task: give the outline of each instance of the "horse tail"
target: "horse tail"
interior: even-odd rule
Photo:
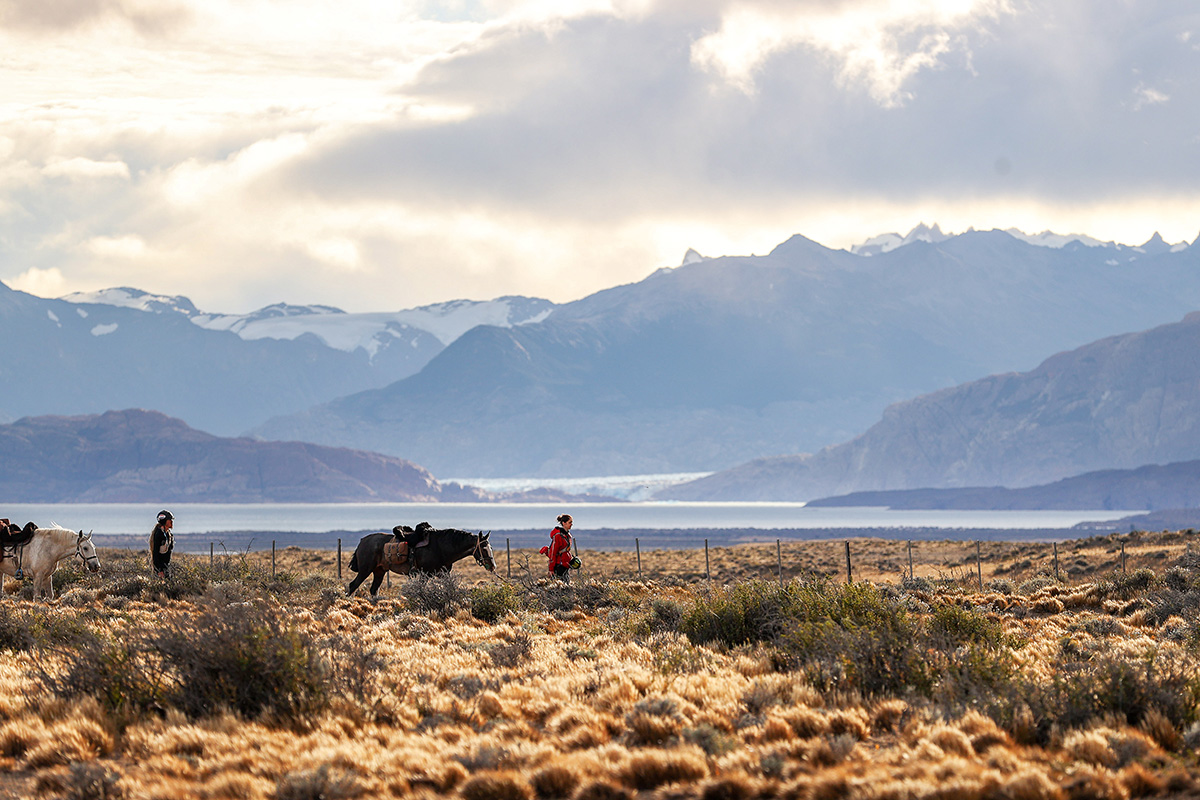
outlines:
[[[349,565],[350,570],[354,572],[358,572],[357,557],[357,552],[355,552],[350,560]]]

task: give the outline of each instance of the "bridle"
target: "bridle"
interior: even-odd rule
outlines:
[[[485,552],[483,546],[486,540],[484,534],[481,533],[476,536],[476,544],[471,554],[474,558],[479,566],[488,569],[484,560],[484,556]],[[493,558],[493,568],[494,566],[494,556]]]
[[[76,547],[76,554],[85,564],[91,571],[93,560],[95,563],[95,570],[99,570],[100,565],[98,557],[94,552],[90,557],[85,555],[82,550],[82,542],[91,540],[91,531],[85,536],[81,531],[78,535]]]

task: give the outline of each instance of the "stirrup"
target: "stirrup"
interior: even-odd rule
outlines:
[[[18,580],[23,580],[24,577],[23,570],[19,567],[15,569],[14,578]]]

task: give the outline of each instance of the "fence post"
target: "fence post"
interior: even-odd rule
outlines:
[[[1122,571],[1125,572],[1127,571],[1126,564],[1126,558],[1125,545],[1124,541],[1121,541],[1121,559]]]
[[[215,559],[214,558],[214,543],[210,541],[210,569],[213,568]]]
[[[981,564],[981,546],[979,541],[976,541],[977,571],[980,591],[983,591],[982,571]]]
[[[848,584],[852,583],[852,569],[850,547],[849,539],[845,541],[845,551],[847,574],[847,580]]]
[[[781,549],[781,540],[777,538],[777,559],[778,577],[780,586],[783,586],[782,568]]]
[[[637,561],[637,566],[639,581],[642,577],[642,565],[640,553],[640,539],[637,537],[635,537],[635,546]]]
[[[511,541],[510,537],[506,537],[506,550],[507,572],[507,577],[511,579]]]
[[[276,541],[272,539],[271,560],[272,568],[271,575],[273,580],[276,576]]]
[[[337,540],[337,576],[340,581],[342,578],[342,541],[340,537]]]
[[[1057,542],[1053,542],[1053,558],[1056,582],[1061,582],[1057,546]]]
[[[913,570],[913,562],[912,541],[908,540],[907,544],[909,568],[909,579],[914,580],[915,578]]]
[[[711,580],[710,564],[709,557],[708,540],[707,537],[704,541],[705,563],[705,575],[706,579]]]

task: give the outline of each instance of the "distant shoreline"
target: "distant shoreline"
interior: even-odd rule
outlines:
[[[725,547],[748,543],[859,539],[863,538],[922,541],[975,541],[1044,542],[1091,538],[1121,532],[1117,526],[1109,528],[1086,529],[1070,528],[1011,529],[942,528],[922,527],[764,529],[758,528],[666,529],[596,529],[578,532],[578,545],[581,550],[632,551],[639,546],[644,550],[681,550],[708,547]],[[298,547],[307,549],[336,550],[339,538],[344,551],[352,551],[360,538],[378,530],[334,530],[324,532],[267,531],[229,531],[205,533],[176,533],[175,538],[177,552],[202,553],[223,553],[270,550],[273,542],[277,548]],[[492,530],[491,539],[495,550],[536,548],[548,542],[548,534],[544,529]],[[135,550],[147,548],[147,535],[112,534],[95,536],[98,546]]]

